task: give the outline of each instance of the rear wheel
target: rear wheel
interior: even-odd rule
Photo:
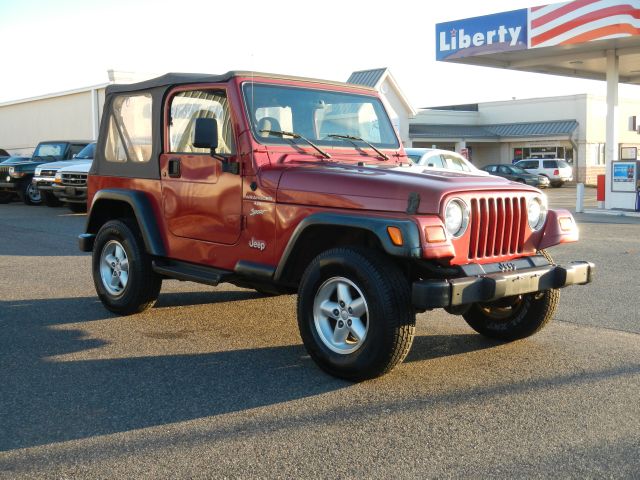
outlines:
[[[415,313],[411,305],[408,281],[398,267],[376,251],[362,248],[336,248],[325,252],[316,257],[307,268],[300,283],[297,313],[300,332],[304,344],[311,357],[322,369],[335,376],[356,381],[377,377],[389,371],[404,359],[412,344],[415,328]]]
[[[58,207],[62,205],[62,203],[53,193],[49,192],[41,192],[41,194],[43,198],[44,203],[49,207]]]
[[[158,297],[161,288],[162,278],[152,270],[151,259],[147,253],[137,225],[127,220],[113,220],[104,224],[97,234],[93,250],[92,265],[93,280],[98,296],[106,308],[112,312],[125,315],[139,313],[153,306]]]
[[[469,326],[482,335],[504,341],[512,341],[528,337],[539,331],[553,318],[559,302],[560,293],[557,288],[544,291],[504,298],[497,301],[473,304],[463,316]],[[552,259],[546,252],[540,251],[550,263],[554,263]]]

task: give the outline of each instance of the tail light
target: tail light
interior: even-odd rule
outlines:
[[[553,173],[553,175],[557,175],[555,176],[559,175],[559,169],[555,169]]]

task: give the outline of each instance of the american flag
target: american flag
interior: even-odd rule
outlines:
[[[529,8],[529,19],[530,47],[544,47],[557,45],[581,43],[596,40],[625,37],[640,34],[640,0],[577,0],[568,2]]]

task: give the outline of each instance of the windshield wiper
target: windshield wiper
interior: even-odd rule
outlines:
[[[305,137],[297,133],[293,132],[272,130],[260,130],[260,132],[265,133],[272,135],[278,135],[281,137],[285,136],[289,136],[295,139],[300,139],[304,141],[312,147],[324,157],[330,160],[331,156],[325,152],[316,145],[311,141]]]
[[[353,141],[360,141],[364,143],[374,150],[383,160],[388,160],[389,156],[384,153],[372,144],[360,137],[348,135],[334,134],[329,134],[328,137],[341,139]]]

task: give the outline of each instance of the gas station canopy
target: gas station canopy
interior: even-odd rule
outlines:
[[[611,209],[634,209],[640,202],[640,176],[636,165],[633,181],[639,192],[621,192],[618,188],[619,179],[614,175],[623,165],[615,165],[619,155],[619,145],[617,140],[618,108],[618,86],[619,82],[640,85],[640,0],[576,0],[568,2],[533,7],[436,24],[436,59],[441,61],[607,81],[607,111],[605,151],[606,165],[606,190],[605,207]]]
[[[576,1],[529,8],[443,23],[436,25],[436,59],[442,61],[590,79],[605,80],[607,68],[606,51],[615,50],[619,60],[619,83],[640,84],[640,0],[576,0]]]

